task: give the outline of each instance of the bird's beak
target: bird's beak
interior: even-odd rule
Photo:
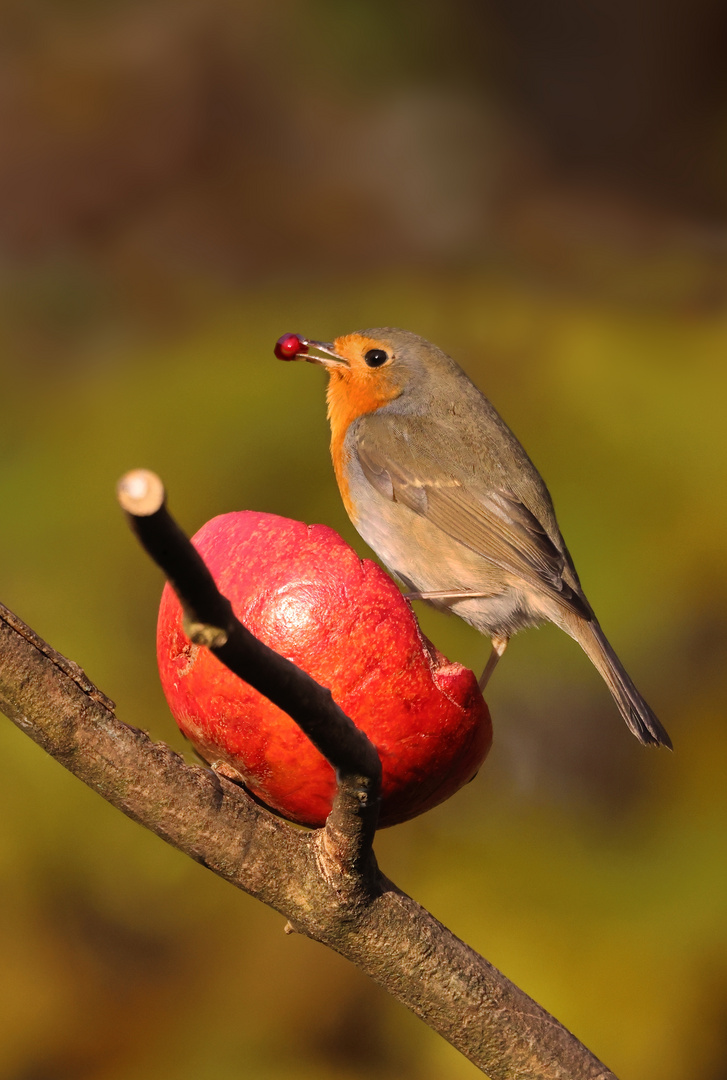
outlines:
[[[339,367],[349,367],[348,363],[345,358],[341,356],[336,352],[332,343],[326,343],[304,338],[300,338],[301,342],[309,348],[313,348],[326,355],[320,356],[314,355],[307,353],[297,353],[295,358],[304,360],[324,367],[329,370]]]

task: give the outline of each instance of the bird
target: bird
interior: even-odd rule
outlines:
[[[279,339],[275,352],[282,359],[307,361],[323,367],[328,373],[327,400],[333,467],[345,508],[356,530],[407,592],[408,599],[423,600],[437,608],[453,612],[491,640],[491,652],[479,683],[483,691],[514,632],[550,621],[577,641],[603,678],[627,726],[642,744],[672,747],[669,735],[635,686],[606,637],[586,597],[558,525],[550,493],[529,456],[488,399],[449,355],[417,334],[393,327],[358,330],[325,343],[289,333]]]

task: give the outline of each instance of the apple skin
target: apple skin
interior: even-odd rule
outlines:
[[[230,599],[236,615],[253,634],[331,689],[335,701],[378,748],[383,770],[380,827],[405,821],[442,802],[475,776],[493,741],[490,716],[472,671],[448,660],[422,635],[411,608],[391,578],[373,562],[361,559],[333,529],[253,511],[223,514],[204,524],[192,541],[205,560],[221,592]],[[284,817],[312,828],[324,824],[336,789],[334,770],[289,716],[229,671],[209,650],[192,644],[183,633],[181,607],[169,584],[163,591],[158,621],[157,652],[162,686],[175,721],[205,760],[230,766],[258,799]]]

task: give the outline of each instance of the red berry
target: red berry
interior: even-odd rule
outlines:
[[[306,353],[309,349],[300,336],[292,333],[288,333],[280,337],[276,343],[274,349],[275,356],[279,359],[284,360],[291,360],[299,353]]]
[[[489,751],[492,735],[490,716],[471,671],[446,659],[422,636],[411,608],[392,581],[378,566],[359,557],[333,530],[264,513],[241,512],[222,515],[205,524],[192,540],[239,618],[254,634],[331,689],[335,700],[376,745],[383,765],[381,826],[402,822],[442,802],[473,778]],[[206,649],[191,644],[182,631],[180,604],[168,585],[161,601],[157,639],[159,671],[166,699],[180,728],[208,762],[221,761],[233,767],[257,797],[284,816],[307,826],[321,826],[330,810],[335,787],[334,770],[290,718],[231,672]]]

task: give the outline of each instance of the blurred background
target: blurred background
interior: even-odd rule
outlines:
[[[381,868],[570,1028],[624,1080],[727,1079],[727,728],[727,512],[724,437],[727,339],[727,14],[719,0],[614,0],[608,5],[522,0],[101,0],[7,0],[0,12],[0,359],[2,382],[0,598],[118,701],[119,717],[184,750],[158,686],[153,645],[161,578],[132,540],[114,500],[115,479],[131,466],[154,467],[167,483],[172,509],[190,533],[215,514],[246,507],[332,525],[367,555],[343,514],[328,457],[322,372],[273,360],[272,343],[287,330],[325,339],[363,326],[398,325],[421,333],[452,353],[493,400],[545,475],[588,596],[628,669],[673,736],[675,754],[644,749],[629,735],[599,678],[570,639],[550,627],[515,638],[488,691],[496,743],[477,780],[443,807],[377,837]],[[127,821],[4,722],[0,727],[0,1080],[228,1080],[367,1080],[473,1078],[477,1070],[353,968],[311,941],[283,935],[283,920]],[[460,621],[421,610],[423,628],[443,652],[480,670],[487,645]]]

